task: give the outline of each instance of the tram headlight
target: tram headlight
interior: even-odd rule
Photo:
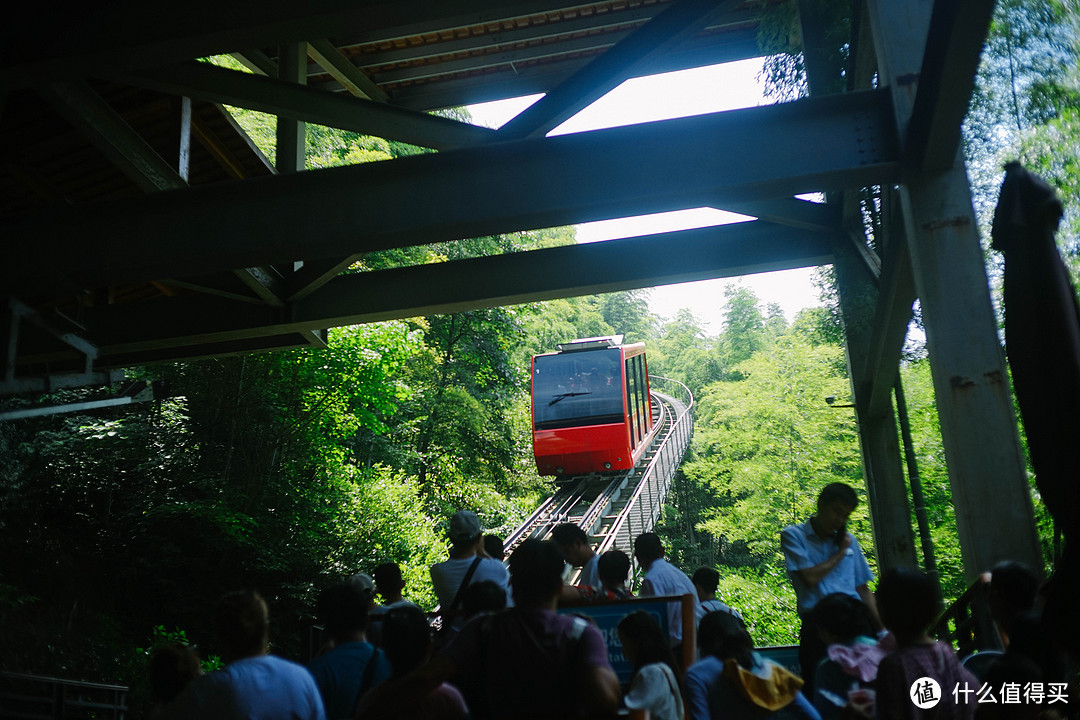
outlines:
[[[606,470],[610,470],[612,467],[612,463],[610,462],[606,462],[604,463],[604,467]]]

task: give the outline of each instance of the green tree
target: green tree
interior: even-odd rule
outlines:
[[[729,285],[725,287],[726,308],[718,349],[721,364],[727,373],[736,373],[735,366],[747,360],[765,345],[765,317],[757,297],[752,290],[743,286]]]
[[[1080,11],[1075,0],[1006,0],[998,2],[978,73],[970,110],[964,122],[965,155],[971,179],[974,201],[985,247],[989,246],[990,225],[1006,162],[1018,159],[1057,188],[1065,201],[1066,217],[1058,241],[1075,279],[1080,271],[1080,223],[1077,206],[1077,149],[1080,145],[1080,23]],[[1001,258],[995,253],[988,254],[996,286],[1000,284]]]
[[[721,370],[713,339],[708,337],[705,330],[688,308],[678,310],[674,319],[662,324],[656,341],[650,345],[649,362],[650,372],[682,381],[695,394],[708,384],[721,378]]]
[[[1080,151],[1068,152],[1064,148],[1080,148],[1080,99],[1074,99],[1072,107],[1063,107],[1058,116],[1024,134],[1019,143],[1018,157],[1025,166],[1055,187],[1063,203],[1065,214],[1058,233],[1058,243],[1070,268],[1074,283],[1080,275]]]
[[[649,290],[632,290],[621,292],[599,295],[599,310],[605,322],[619,334],[625,335],[625,342],[642,342],[651,339],[655,333],[655,317],[648,310]]]
[[[779,558],[779,527],[804,520],[812,511],[819,487],[836,480],[861,485],[861,469],[854,416],[830,409],[822,400],[828,395],[847,394],[842,352],[834,346],[813,346],[791,333],[782,336],[767,352],[760,352],[736,367],[743,380],[708,385],[700,401],[695,442],[702,457],[684,468],[688,476],[710,484],[722,504],[701,526],[713,535],[744,543],[752,553],[766,560]]]
[[[828,395],[847,396],[849,387],[843,349],[821,330],[825,319],[804,313],[795,324],[784,328],[782,316],[774,311],[769,321],[750,290],[731,287],[726,327],[719,341],[730,357],[746,356],[696,394],[696,429],[690,452],[683,465],[673,500],[666,504],[662,529],[674,560],[688,568],[702,565],[716,567],[721,571],[720,596],[743,612],[758,644],[788,644],[797,642],[798,626],[794,594],[784,570],[778,535],[785,525],[804,521],[813,511],[818,491],[830,481],[843,481],[859,489],[863,483],[854,415],[848,410],[832,410],[823,400]],[[871,532],[864,503],[853,517],[852,530],[870,546]],[[677,327],[689,349],[696,343],[685,340],[695,326]],[[682,361],[680,353],[671,361]]]

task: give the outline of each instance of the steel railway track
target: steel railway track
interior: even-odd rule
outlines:
[[[632,540],[636,535],[651,530],[657,521],[672,480],[686,450],[692,431],[692,397],[684,385],[676,384],[686,393],[687,402],[660,392],[651,392],[655,430],[649,449],[635,468],[617,475],[594,474],[557,479],[558,489],[526,521],[506,538],[505,547],[507,558],[526,537],[546,538],[554,526],[569,521],[581,526],[600,553],[617,548],[632,556]],[[567,578],[568,582],[576,581],[578,569],[574,569]]]

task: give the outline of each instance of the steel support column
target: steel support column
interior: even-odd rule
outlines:
[[[279,116],[277,120],[276,133],[276,156],[275,165],[279,172],[285,173],[302,171],[305,167],[306,153],[306,126],[304,122],[291,118]],[[305,42],[284,44],[280,49],[279,79],[291,83],[306,84],[307,46]]]
[[[958,153],[949,169],[936,173],[920,172],[916,166],[906,166],[906,181],[900,186],[899,197],[916,289],[921,300],[937,404],[964,563],[968,581],[1006,557],[1042,567],[1026,475],[1002,350],[999,344],[978,232],[962,157]],[[905,137],[916,101],[933,6],[929,1],[903,3],[869,0],[881,81],[891,89],[898,130]],[[937,103],[967,103],[970,95],[938,89]]]
[[[845,338],[845,346],[858,424],[861,455],[877,560],[881,572],[893,567],[916,565],[907,492],[899,451],[896,422],[891,403],[875,408],[871,402],[874,378],[881,373],[897,374],[896,357],[885,358],[892,367],[879,368],[873,363],[882,359],[875,355],[875,321],[882,294],[879,288],[882,275],[881,261],[867,245],[857,193],[850,190],[828,194],[828,202],[843,209],[838,213],[850,231],[834,235],[834,265]],[[829,36],[829,28],[834,21],[830,11],[809,0],[800,0],[798,7],[807,77],[812,96],[841,92],[845,86],[843,63]]]
[[[916,288],[921,300],[938,411],[966,576],[971,581],[1002,559],[1020,560],[1037,569],[1042,565],[1026,473],[1003,354],[999,341],[966,173],[960,160],[950,171],[911,182],[901,188]]]
[[[859,435],[869,507],[874,531],[875,546],[881,572],[895,566],[916,566],[907,490],[900,456],[896,422],[891,404],[877,412],[871,410],[870,401],[872,369],[867,367],[867,359],[871,354],[875,312],[879,299],[878,277],[859,255],[855,242],[862,242],[861,237],[848,236],[837,243],[834,249],[834,261],[845,333],[847,356],[859,427]],[[898,371],[893,363],[893,373]]]

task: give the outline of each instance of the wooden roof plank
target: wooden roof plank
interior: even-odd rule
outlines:
[[[594,54],[586,53],[556,60],[497,66],[484,71],[464,73],[430,83],[387,83],[386,87],[391,96],[391,102],[400,107],[418,109],[453,107],[545,92],[591,62]],[[630,77],[638,77],[748,59],[762,56],[754,28],[722,33],[714,38],[692,39],[673,51],[659,55],[641,66],[630,69]]]

